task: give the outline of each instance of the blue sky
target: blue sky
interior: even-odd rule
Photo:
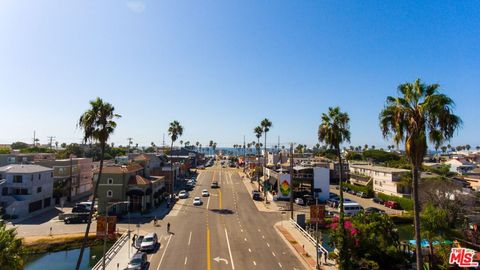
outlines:
[[[451,96],[457,104],[455,112],[463,118],[464,126],[450,144],[480,145],[478,112],[474,111],[480,99],[480,4],[476,1],[184,1],[39,1],[2,0],[0,5],[0,94],[3,114],[0,143],[10,143],[17,140],[31,141],[34,129],[43,144],[48,136],[56,136],[59,142],[79,142],[82,134],[76,127],[77,118],[88,108],[88,101],[98,96],[113,104],[122,117],[112,140],[117,144],[126,144],[128,136],[141,145],[160,144],[170,121],[179,120],[185,128],[183,141],[199,141],[205,145],[211,139],[225,146],[241,143],[245,134],[248,142],[254,140],[253,128],[267,116],[274,123],[268,138],[272,144],[279,136],[282,143],[295,142],[310,145],[317,143],[317,131],[321,114],[330,106],[339,106],[351,116],[352,145],[389,145],[382,137],[378,125],[378,116],[387,95],[395,95],[398,84],[420,78],[429,83],[441,83],[443,92]]]

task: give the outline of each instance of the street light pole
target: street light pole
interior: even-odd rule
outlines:
[[[105,270],[106,264],[105,257],[106,251],[106,247],[108,231],[108,210],[112,207],[119,204],[123,204],[124,203],[128,205],[129,203],[129,201],[119,201],[121,202],[117,202],[110,205],[109,206],[107,201],[105,209],[106,210],[105,215],[106,229],[104,235],[103,251],[102,262],[102,270]]]

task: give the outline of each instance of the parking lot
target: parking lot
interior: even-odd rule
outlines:
[[[384,211],[388,214],[391,215],[401,215],[403,212],[403,210],[390,209],[390,208],[383,206],[385,205],[378,204],[372,201],[372,198],[362,198],[343,191],[344,197],[356,202],[362,206],[365,209],[369,207],[374,207]],[[334,193],[338,195],[339,195],[340,191],[337,189],[338,185],[331,185],[330,188],[330,192]],[[331,211],[338,212],[338,210],[330,207],[327,207],[327,211]]]

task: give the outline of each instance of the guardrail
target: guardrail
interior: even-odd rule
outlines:
[[[297,223],[292,219],[290,218],[289,220],[291,224],[305,236],[316,248],[317,245],[317,241],[305,230]],[[318,242],[318,246],[321,251],[327,255],[327,258],[329,252],[320,244]]]
[[[106,267],[120,250],[127,241],[128,241],[129,237],[128,231],[122,235],[106,253],[105,256],[105,265]],[[103,259],[101,258],[92,269],[93,270],[97,270],[102,269],[102,267]]]

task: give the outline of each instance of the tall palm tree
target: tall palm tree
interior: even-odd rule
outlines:
[[[454,105],[453,100],[447,96],[438,92],[439,84],[425,85],[418,79],[412,83],[405,83],[398,86],[399,97],[388,96],[386,100],[386,104],[379,117],[382,133],[385,138],[392,136],[397,146],[400,142],[404,142],[406,154],[412,166],[412,186],[414,205],[414,218],[416,249],[416,261],[417,269],[423,269],[423,264],[421,250],[420,219],[420,207],[418,195],[418,186],[420,170],[422,166],[423,158],[426,154],[427,150],[427,139],[434,144],[439,144],[452,138],[455,131],[461,126],[461,119],[452,113],[452,109]]]
[[[340,145],[344,142],[350,142],[349,117],[347,113],[341,112],[339,107],[334,108],[330,107],[328,113],[323,113],[321,118],[322,120],[318,130],[318,137],[319,141],[324,143],[330,147],[330,148],[335,150],[339,164],[340,172],[340,179],[339,183],[340,189],[340,211],[339,228],[340,232],[339,255],[340,269],[349,269],[349,261],[345,243],[344,212],[343,206],[344,202],[343,191],[343,168],[340,150]]]
[[[266,118],[261,121],[260,126],[261,126],[263,130],[265,143],[264,144],[264,156],[265,154],[264,161],[264,166],[266,166],[267,161],[267,157],[268,157],[266,148],[267,144],[267,134],[272,126],[272,122],[268,119]]]
[[[117,124],[114,120],[121,117],[120,115],[114,113],[114,107],[109,103],[105,102],[100,98],[98,97],[94,100],[90,101],[90,108],[80,116],[77,126],[84,131],[83,139],[85,143],[88,141],[94,141],[99,143],[101,151],[100,156],[100,165],[97,179],[94,188],[92,199],[92,205],[94,205],[98,194],[97,194],[99,185],[102,175],[105,151],[107,142],[111,134],[113,134]],[[79,270],[82,260],[85,247],[87,243],[94,207],[91,207],[86,228],[85,233],[76,266],[76,269]]]
[[[210,140],[209,145],[210,148],[212,148],[214,143],[213,140]]]
[[[1,252],[0,259],[0,264],[2,267],[2,269],[6,269],[19,270],[24,269],[24,250],[22,247],[22,240],[19,238],[17,236],[16,228],[8,228],[7,230],[6,224],[2,221],[0,221],[0,248]]]
[[[179,122],[175,120],[174,121],[170,123],[168,131],[168,133],[171,139],[171,143],[170,154],[172,157],[173,149],[173,145],[176,140],[181,136],[183,135],[183,128]],[[173,194],[174,190],[174,181],[173,160],[171,160],[171,170],[170,189],[170,194]]]
[[[199,146],[200,144],[197,140],[195,144],[196,145],[197,153],[199,150]]]
[[[259,141],[263,133],[263,128],[260,126],[258,126],[254,128],[254,132],[257,139],[256,147],[257,149],[257,155],[260,156],[260,148],[258,146],[260,145],[260,141]]]

